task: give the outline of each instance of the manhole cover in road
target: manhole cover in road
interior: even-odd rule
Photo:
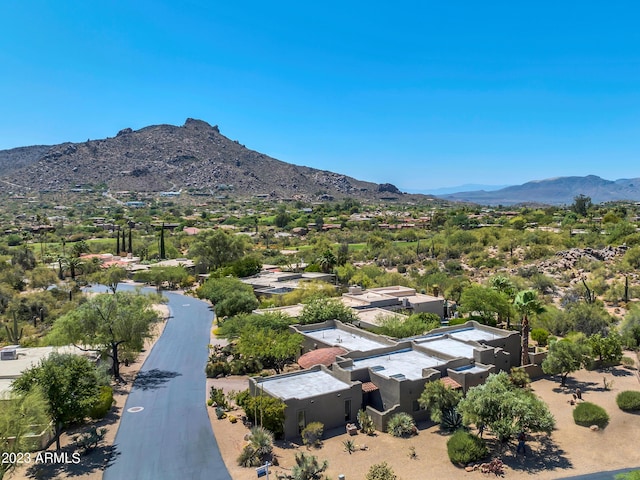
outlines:
[[[144,407],[138,406],[134,407],[132,407],[127,410],[127,412],[132,413],[138,413],[144,410]]]

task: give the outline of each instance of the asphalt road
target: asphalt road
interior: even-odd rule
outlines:
[[[621,473],[625,473],[636,470],[640,470],[640,466],[636,468],[631,468],[613,471],[605,472],[601,472],[570,477],[563,477],[563,480],[614,480],[616,475]]]
[[[115,440],[116,455],[102,477],[106,480],[195,480],[199,479],[216,480],[231,480],[230,476],[224,464],[211,428],[206,409],[206,380],[204,369],[207,360],[212,314],[206,303],[193,298],[172,293],[165,293],[172,316],[139,372],[127,400]]]

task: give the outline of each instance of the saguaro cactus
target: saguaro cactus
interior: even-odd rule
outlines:
[[[5,326],[10,343],[18,344],[22,337],[23,333],[23,327],[18,332],[18,322],[16,314],[14,312],[13,317],[13,329],[11,329],[6,324]]]

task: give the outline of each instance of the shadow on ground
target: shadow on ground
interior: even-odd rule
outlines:
[[[514,471],[525,471],[531,474],[561,470],[565,470],[573,468],[573,463],[565,456],[565,452],[555,444],[551,438],[543,435],[538,437],[535,441],[529,441],[526,445],[526,455],[516,453],[516,445],[511,443],[503,447],[503,453],[500,457],[504,464]]]
[[[103,471],[114,462],[119,453],[114,445],[100,446],[87,453],[82,453],[73,446],[61,449],[56,458],[44,457],[44,454],[54,454],[56,451],[46,451],[40,452],[43,456],[44,462],[33,464],[27,471],[27,477],[35,479],[49,479],[61,476],[68,478],[83,476],[98,470]]]
[[[132,387],[143,389],[141,390],[151,390],[161,388],[170,380],[182,374],[181,373],[157,369],[153,369],[148,371],[140,372],[137,376]]]

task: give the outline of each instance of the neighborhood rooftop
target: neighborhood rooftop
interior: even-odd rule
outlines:
[[[379,348],[388,346],[388,343],[369,338],[372,336],[359,335],[356,330],[348,331],[334,326],[334,327],[308,331],[303,332],[304,335],[318,341],[328,345],[341,347],[351,351],[361,351],[365,352]]]
[[[430,368],[445,364],[447,360],[412,349],[405,349],[364,358],[354,359],[352,367],[344,368],[347,370],[355,370],[363,368],[369,368],[378,375],[389,378],[406,379],[415,380],[423,378],[423,369]]]
[[[311,369],[283,376],[278,376],[260,379],[260,389],[269,394],[284,400],[296,398],[300,399],[343,390],[348,389],[350,385],[338,379],[327,371],[323,369]]]

